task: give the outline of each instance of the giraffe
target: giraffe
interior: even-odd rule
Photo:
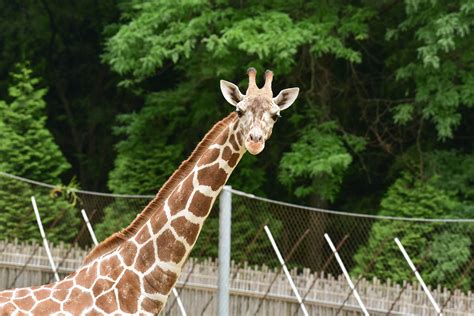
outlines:
[[[256,70],[252,68],[248,69],[249,84],[245,95],[231,82],[220,80],[220,87],[224,97],[236,110],[214,125],[197,146],[193,152],[170,177],[154,198],[127,228],[111,236],[93,249],[86,257],[81,267],[75,272],[58,282],[40,286],[0,291],[0,315],[89,315],[126,314],[153,315],[161,311],[180,274],[183,265],[195,243],[214,202],[232,172],[246,151],[254,155],[261,152],[281,111],[286,109],[296,100],[299,88],[284,89],[274,99],[271,85],[274,74],[268,69],[265,73],[265,84],[260,90],[256,83]]]

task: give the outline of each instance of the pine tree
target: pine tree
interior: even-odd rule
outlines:
[[[37,88],[40,79],[32,77],[32,71],[27,64],[18,64],[11,76],[13,81],[9,89],[10,103],[0,100],[0,136],[2,140],[0,144],[0,170],[9,173],[36,180],[50,183],[59,184],[60,180],[59,176],[70,167],[46,126],[45,104],[44,97],[47,91],[43,88]],[[33,187],[29,184],[0,176],[0,238],[5,239],[17,238],[21,240],[38,239],[39,233],[31,203],[30,196],[35,195],[44,226],[47,231],[49,239],[53,241],[70,241],[77,233],[77,227],[80,220],[74,207],[63,198],[50,195],[49,190]]]

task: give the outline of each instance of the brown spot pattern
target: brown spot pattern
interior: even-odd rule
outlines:
[[[197,237],[200,230],[200,226],[197,224],[193,223],[189,221],[183,216],[175,219],[172,221],[171,225],[179,236],[185,238],[188,244],[191,245],[194,243]]]
[[[137,302],[136,297],[138,297],[140,293],[140,282],[138,276],[130,270],[127,270],[122,277],[117,285],[119,304],[122,311],[133,314],[137,312]]]
[[[142,309],[150,313],[152,313],[156,315],[162,308],[163,307],[163,303],[156,301],[150,300],[152,299],[145,298],[142,302],[142,306],[141,304]]]
[[[51,292],[50,290],[46,289],[42,289],[34,291],[34,294],[37,300],[40,301],[50,296]]]
[[[157,292],[161,294],[165,294],[169,293],[169,292],[176,281],[178,277],[177,274],[170,271],[166,271],[158,267],[152,271],[152,272],[145,276],[144,286],[145,292],[150,293],[148,294],[153,294]]]
[[[240,155],[241,154],[235,153],[234,153],[228,161],[228,163],[229,167],[234,168],[237,163],[239,159]]]
[[[122,250],[121,248],[120,254],[123,259],[124,263],[128,266],[130,266],[132,265],[136,255],[137,250],[137,246],[134,243],[130,242],[126,242],[126,243],[122,245]]]
[[[105,279],[98,279],[92,288],[92,292],[95,298],[96,297],[97,297],[104,292],[105,292],[110,289],[113,285],[113,282],[110,281]]]
[[[190,205],[189,210],[191,212],[195,215],[200,217],[207,216],[210,210],[212,199],[211,197],[206,196],[198,191],[196,191],[194,195]]]
[[[113,314],[112,313],[117,311],[117,304],[114,293],[112,290],[96,299],[96,306],[104,311],[109,314]]]
[[[56,302],[51,300],[49,300],[38,303],[32,311],[33,315],[43,316],[45,315],[49,315],[56,312],[60,311],[60,304]]]
[[[62,290],[67,290],[73,286],[73,281],[71,280],[64,280],[56,284],[55,289]]]
[[[14,301],[16,305],[20,308],[24,310],[30,310],[33,306],[35,302],[31,296],[26,296],[26,297],[19,299],[15,299]]]
[[[96,262],[93,264],[88,268],[81,269],[78,274],[76,278],[76,284],[80,285],[86,288],[90,288],[92,285],[97,276],[97,274],[98,262]]]
[[[229,132],[229,128],[228,127],[221,133],[222,134],[218,136],[216,140],[216,144],[221,145],[223,145],[227,140]]]
[[[181,191],[177,188],[171,195],[168,200],[168,204],[170,208],[171,215],[173,215],[180,211],[184,209],[192,191],[193,185],[193,179],[194,173],[191,173],[184,181],[181,187]]]
[[[224,185],[227,178],[227,174],[224,170],[219,167],[217,163],[210,166],[204,168],[198,171],[198,180],[201,186],[202,185],[210,186],[214,192],[220,188],[220,187]]]
[[[20,316],[28,316],[31,314],[24,312],[20,312],[22,311],[15,313],[15,315]]]
[[[29,291],[26,289],[20,289],[14,292],[15,297],[14,295],[14,297],[18,298],[23,297],[27,295],[29,295]]]
[[[236,141],[236,139],[233,133],[230,137],[229,141],[232,146],[234,150],[235,151],[239,151],[239,147]]]
[[[232,151],[229,146],[226,146],[223,151],[222,158],[223,160],[228,161],[232,155]]]
[[[233,131],[237,130],[239,126],[239,122],[235,122],[235,124],[233,126]]]
[[[103,314],[100,312],[95,308],[93,309],[90,311],[89,311],[87,315],[90,316],[100,316]]]
[[[197,166],[199,167],[205,164],[207,164],[214,161],[219,157],[220,151],[219,149],[215,148],[211,149],[208,149],[199,160]]]
[[[117,256],[112,256],[106,260],[102,260],[100,263],[100,275],[105,276],[107,276],[115,280],[119,277],[120,273],[121,273],[120,262]]]
[[[138,271],[143,272],[147,271],[155,262],[155,256],[154,249],[153,240],[151,240],[147,243],[140,249],[135,267]]]
[[[9,303],[4,306],[2,312],[4,313],[1,315],[9,315],[13,314],[16,310],[16,307],[11,303]]]
[[[68,290],[64,289],[55,289],[54,291],[53,289],[52,295],[54,298],[60,301],[64,301],[68,294]]]
[[[80,314],[81,310],[86,307],[91,306],[93,302],[93,300],[91,296],[88,292],[85,292],[77,288],[74,288],[66,302],[64,302],[64,310],[73,314],[74,315],[76,315]]]
[[[147,225],[143,225],[143,226],[137,234],[136,239],[136,240],[139,244],[143,244],[149,240],[151,236],[150,235]]]
[[[8,302],[6,301],[10,301],[11,297],[10,296],[8,297],[0,296],[0,304],[3,303]]]
[[[154,234],[157,234],[164,225],[165,225],[167,221],[166,212],[165,214],[164,210],[160,210],[158,214],[153,216],[152,215],[151,221],[152,229]]]
[[[183,243],[177,240],[176,239],[170,230],[166,230],[156,240],[158,252],[158,256],[160,260],[165,261],[172,261],[176,263],[180,262],[184,256],[186,252],[185,245],[184,247]]]
[[[237,139],[237,143],[238,141],[239,146],[243,146],[243,136],[241,132],[239,131],[240,132],[236,133],[237,137],[236,137]]]

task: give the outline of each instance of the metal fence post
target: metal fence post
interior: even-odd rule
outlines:
[[[229,314],[228,307],[229,309],[229,285],[230,265],[231,243],[231,213],[232,205],[231,186],[225,186],[220,195],[219,200],[219,241],[218,256],[219,260],[218,275],[218,316],[228,316]]]

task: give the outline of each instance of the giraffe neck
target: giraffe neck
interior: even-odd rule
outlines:
[[[110,315],[108,314],[155,315],[160,312],[178,278],[184,263],[195,243],[212,206],[216,198],[245,151],[237,117],[234,113],[222,121],[226,124],[210,142],[205,142],[197,157],[192,156],[178,170],[176,183],[172,181],[165,186],[169,192],[159,194],[139,216],[139,220],[134,221],[129,229],[112,237],[110,241],[97,250],[78,271],[58,282],[38,287],[9,290],[0,292],[0,314],[29,313],[43,315],[57,313]],[[115,248],[107,248],[117,244]],[[170,179],[176,179],[174,174]]]
[[[237,118],[226,127],[222,131],[195,162],[190,171],[174,189],[166,199],[152,214],[147,222],[138,230],[136,234],[120,247],[117,252],[126,267],[133,267],[140,275],[143,280],[136,280],[135,285],[140,291],[137,310],[149,310],[151,305],[153,312],[161,310],[178,278],[183,265],[190,253],[208,216],[214,202],[234,169],[245,152]]]

